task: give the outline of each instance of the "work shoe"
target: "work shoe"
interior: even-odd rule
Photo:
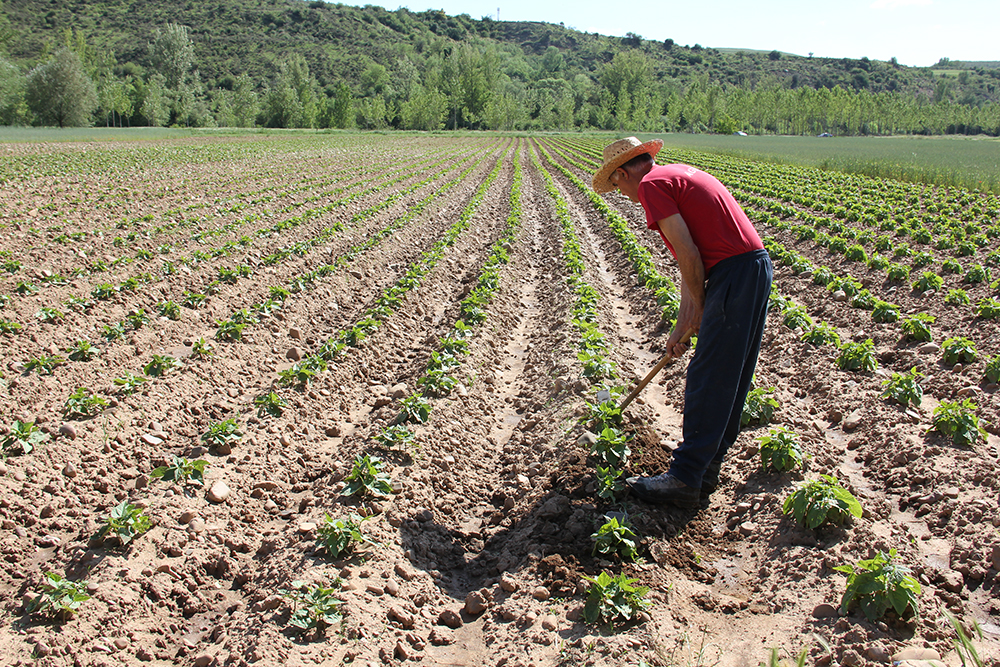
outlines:
[[[719,487],[721,468],[722,462],[712,460],[703,475],[702,484],[700,491],[700,501],[703,506],[709,505],[710,500],[710,495]]]
[[[680,508],[698,508],[700,503],[700,490],[684,484],[668,472],[656,476],[644,477],[629,477],[626,481],[630,489],[640,498],[648,502],[657,503],[668,503]]]

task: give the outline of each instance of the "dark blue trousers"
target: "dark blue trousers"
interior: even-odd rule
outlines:
[[[707,277],[705,306],[694,355],[687,369],[682,443],[674,453],[669,472],[686,485],[700,489],[705,470],[713,460],[721,462],[739,434],[741,414],[757,362],[767,313],[773,270],[766,250],[758,250],[728,258],[713,266]]]

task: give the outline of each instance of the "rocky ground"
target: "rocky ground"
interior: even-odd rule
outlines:
[[[684,513],[624,498],[600,500],[580,421],[594,392],[581,370],[555,198],[545,190],[542,170],[549,172],[579,240],[586,281],[599,292],[598,321],[624,385],[642,377],[659,359],[665,334],[654,294],[637,282],[631,263],[603,217],[557,164],[590,181],[580,163],[595,159],[587,143],[489,136],[465,138],[316,135],[284,140],[258,136],[168,142],[0,146],[9,166],[0,205],[3,273],[1,320],[22,326],[3,335],[0,428],[34,420],[44,437],[29,454],[12,450],[0,466],[0,593],[3,618],[0,651],[9,665],[261,664],[596,665],[759,665],[775,647],[785,659],[805,651],[810,665],[874,665],[936,656],[952,667],[960,664],[944,609],[984,631],[976,645],[986,665],[1000,657],[997,387],[981,381],[984,362],[946,368],[934,347],[901,341],[897,325],[879,324],[788,267],[777,267],[775,288],[850,340],[874,339],[881,369],[867,375],[836,369],[834,348],[813,346],[772,316],[765,337],[756,385],[775,388],[776,424],[794,431],[809,454],[806,470],[778,475],[760,469],[756,440],[769,426],[743,432],[708,508]],[[391,447],[377,440],[418,385],[497,244],[509,255],[483,322],[474,328],[450,395],[434,399],[427,423],[412,425],[413,442]],[[833,569],[893,548],[922,585],[918,615],[870,620],[837,612],[847,576]],[[680,438],[685,362],[670,364],[626,413],[634,450],[629,472],[659,472]],[[833,473],[863,503],[863,516],[841,527],[806,530],[780,511],[796,481]],[[361,320],[390,288],[418,264],[428,270],[369,334],[302,389],[281,386],[279,375]],[[611,627],[582,621],[588,581],[602,571],[626,573],[648,587],[651,606],[638,620]],[[928,296],[901,290],[892,297],[904,311],[936,314],[935,331],[974,339],[983,360],[1000,351],[996,328]],[[960,396],[974,396],[989,439],[963,448],[928,430],[934,407]],[[331,589],[344,618],[325,632],[296,633],[288,591],[318,585]],[[608,512],[626,513],[642,540],[637,563],[606,562],[592,555],[592,535]],[[48,572],[81,582],[89,597],[69,621],[27,613]],[[392,495],[360,499],[342,494],[357,454],[381,456],[392,479]],[[334,559],[316,540],[325,520],[359,515],[368,543]],[[94,536],[123,500],[142,508],[152,526],[123,546]],[[913,367],[925,374],[923,404],[906,410],[879,397],[885,376]],[[677,277],[675,265],[635,204],[610,196],[665,276]],[[174,484],[149,476],[176,456],[208,461],[204,486]],[[826,250],[777,228],[760,233],[822,265],[839,266]],[[127,394],[113,380],[145,373],[155,354],[173,356],[180,364]],[[108,401],[91,415],[66,415],[66,400],[79,387]],[[226,419],[236,420],[241,437],[214,447],[201,436]],[[219,323],[252,312],[239,341],[216,340]],[[288,402],[280,417],[260,412],[254,401],[274,390]],[[158,313],[161,302],[182,303],[194,293],[207,296],[172,318]],[[878,280],[853,264],[849,270],[874,291],[892,289]],[[468,222],[430,263],[431,250],[463,218]],[[81,339],[99,352],[90,360],[68,358]],[[49,370],[28,367],[51,357],[65,358]],[[290,293],[262,311],[277,286]],[[519,220],[514,238],[502,240],[513,214]],[[121,322],[123,335],[107,341],[106,331]],[[92,296],[102,285],[115,287],[106,299]],[[215,353],[198,355],[202,339]]]

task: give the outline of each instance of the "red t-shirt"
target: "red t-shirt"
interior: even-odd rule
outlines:
[[[647,216],[647,228],[659,230],[658,221],[680,213],[686,223],[693,241],[699,250],[706,272],[719,262],[729,257],[764,248],[759,235],[736,200],[716,178],[694,167],[682,164],[654,166],[639,183],[638,196]],[[676,258],[676,252],[664,236],[664,242]]]

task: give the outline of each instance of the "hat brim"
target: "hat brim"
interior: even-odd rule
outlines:
[[[662,140],[655,139],[636,146],[605,164],[595,173],[592,179],[592,187],[595,192],[603,193],[612,192],[616,188],[610,181],[610,175],[619,167],[640,154],[648,153],[654,158],[663,146]]]

